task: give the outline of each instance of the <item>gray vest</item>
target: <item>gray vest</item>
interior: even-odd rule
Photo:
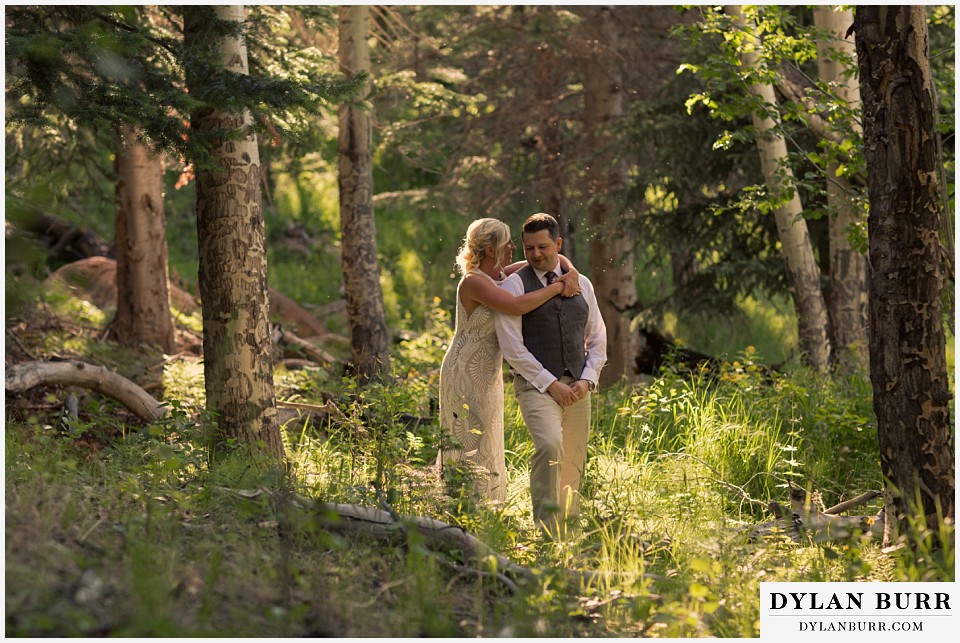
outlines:
[[[522,316],[522,333],[524,344],[536,359],[551,373],[558,378],[567,373],[577,380],[582,373],[586,360],[584,331],[589,309],[588,305],[582,294],[568,298],[560,298],[560,307],[556,305],[555,298]],[[544,287],[533,269],[528,265],[517,271],[524,285],[524,292],[528,293]]]

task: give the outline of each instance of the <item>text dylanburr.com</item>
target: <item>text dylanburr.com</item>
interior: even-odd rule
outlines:
[[[761,582],[760,639],[793,641],[808,637],[813,640],[829,637],[848,641],[882,639],[904,641],[938,641],[955,640],[960,624],[955,617],[959,596],[956,583],[821,583]]]

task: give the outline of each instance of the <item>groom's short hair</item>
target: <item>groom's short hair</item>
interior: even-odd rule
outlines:
[[[559,237],[559,224],[555,217],[547,213],[540,212],[529,216],[525,221],[522,227],[522,233],[534,233],[543,230],[547,230],[552,240],[557,240]]]

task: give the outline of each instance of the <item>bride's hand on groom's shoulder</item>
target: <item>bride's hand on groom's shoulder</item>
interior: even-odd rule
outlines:
[[[581,290],[579,283],[578,274],[568,272],[557,279],[563,283],[564,288],[561,294],[564,297],[571,297],[580,294]]]

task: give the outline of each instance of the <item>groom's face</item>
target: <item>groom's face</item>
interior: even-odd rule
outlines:
[[[551,238],[548,230],[541,230],[531,233],[523,233],[522,238],[525,259],[534,268],[541,271],[550,271],[556,266],[562,243],[562,237],[555,240]]]

